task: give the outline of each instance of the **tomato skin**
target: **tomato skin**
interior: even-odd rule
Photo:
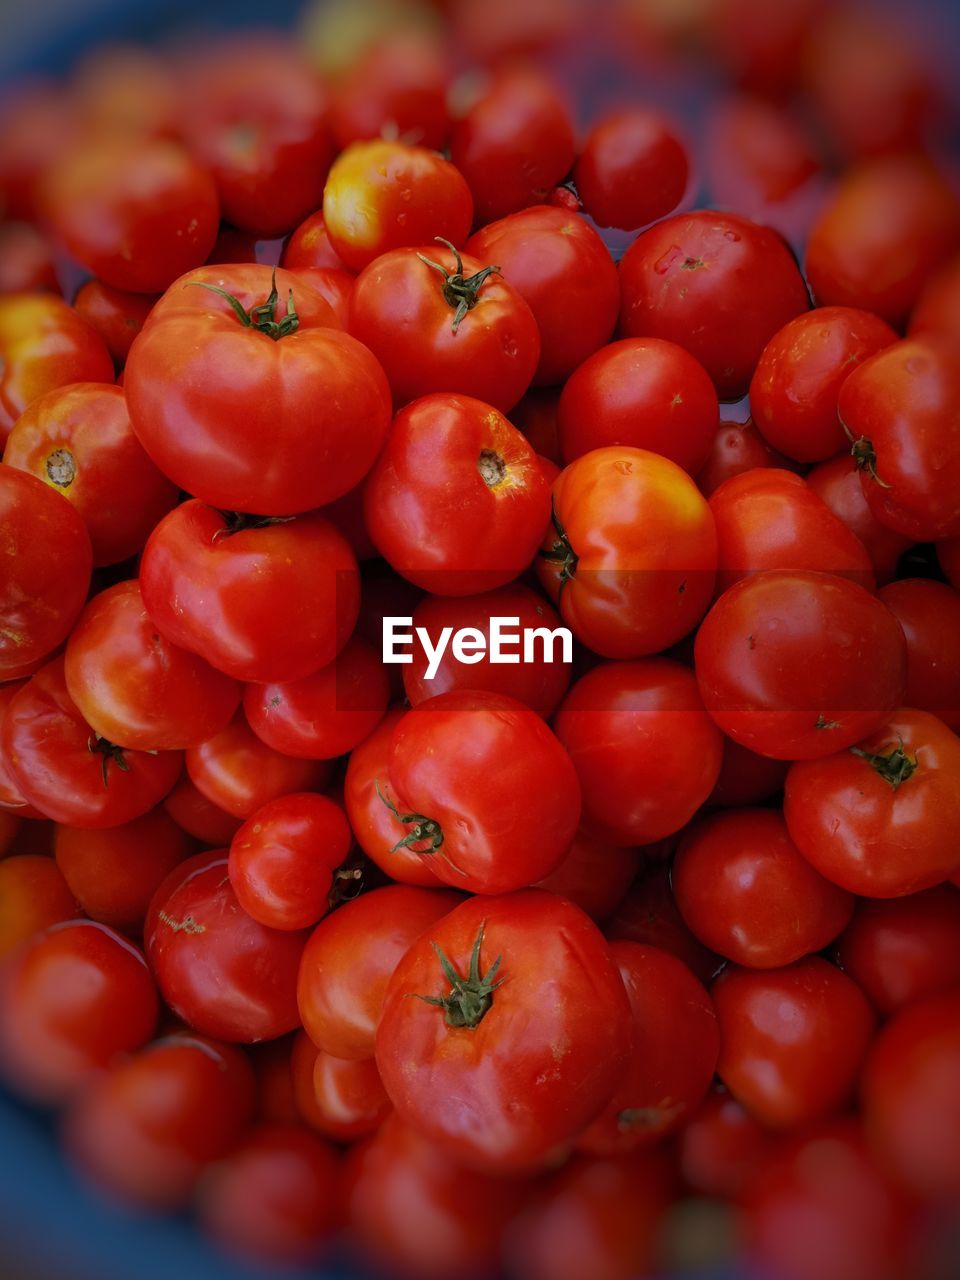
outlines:
[[[219,808],[198,790],[188,776],[184,775],[164,799],[164,809],[182,830],[194,838],[209,846],[228,845],[243,820]]]
[[[564,460],[569,463],[596,448],[619,444],[649,450],[668,458],[693,476],[704,467],[720,421],[717,396],[706,370],[681,346],[655,338],[621,340],[603,347],[580,365],[568,380],[561,395],[558,412],[559,441]]]
[[[881,588],[878,596],[897,617],[906,637],[907,649],[907,678],[903,702],[910,707],[931,712],[955,732],[960,732],[960,594],[949,586],[932,580],[905,578]]]
[[[769,1128],[788,1129],[817,1120],[842,1107],[851,1096],[874,1029],[875,1018],[865,997],[853,981],[819,957],[809,956],[783,968],[753,971],[730,965],[713,984],[712,994],[720,1024],[721,1047],[717,1073],[733,1095],[751,1114]]]
[[[359,611],[360,584],[355,556],[343,536],[321,515],[307,515],[288,521],[243,527],[234,532],[223,512],[192,499],[171,511],[152,532],[140,562],[140,586],[146,610],[162,635],[173,644],[197,654],[232,679],[270,683],[301,679],[331,663],[350,637]]]
[[[141,951],[106,927],[91,921],[75,920],[54,925],[30,939],[5,964],[0,992],[0,1062],[3,1072],[21,1093],[41,1103],[63,1103],[119,1055],[139,1049],[153,1033],[158,1017],[157,992]]]
[[[376,1056],[383,1083],[399,1115],[468,1168],[501,1173],[536,1169],[566,1147],[609,1099],[623,1073],[629,1049],[629,1013],[623,985],[599,929],[576,907],[541,891],[531,890],[499,898],[471,898],[415,941],[390,978],[376,1035]],[[448,1027],[443,1010],[406,996],[410,992],[432,995],[446,986],[433,944],[441,948],[461,975],[467,974],[469,956],[483,930],[482,973],[502,954],[505,982],[493,993],[489,1007],[475,1027]],[[543,982],[559,983],[565,1000],[544,1005]],[[410,1060],[420,1064],[415,1077],[404,1069]],[[555,1056],[558,1043],[567,1048],[561,1065]]]
[[[496,588],[515,579],[531,562],[549,519],[549,489],[536,456],[523,437],[495,408],[466,396],[439,393],[414,402],[397,415],[387,443],[368,479],[364,496],[364,514],[369,534],[383,557],[406,579],[436,594],[460,596]],[[478,527],[485,531],[482,540],[476,537]]]
[[[770,448],[748,417],[745,421],[721,420],[714,436],[706,462],[696,477],[699,489],[708,499],[726,480],[758,467],[790,467],[791,461]]]
[[[640,235],[621,260],[621,329],[625,337],[651,336],[673,341],[684,347],[707,369],[722,399],[736,399],[746,392],[765,344],[784,324],[810,307],[806,287],[787,246],[776,233],[735,215],[700,209],[665,219]],[[751,299],[748,311],[741,305],[744,297]]]
[[[315,1129],[336,1141],[352,1142],[376,1132],[392,1110],[373,1059],[356,1060],[340,1059],[316,1050],[305,1032],[297,1038],[297,1046],[304,1045],[313,1064],[305,1083],[310,1087],[310,1103],[303,1107],[304,1119]]]
[[[10,767],[1,731],[0,733],[0,815],[11,817],[43,820],[44,815],[27,803]],[[0,685],[0,730],[7,709],[14,698],[29,681],[25,679],[14,681],[7,681]]]
[[[960,256],[955,256],[931,275],[911,314],[907,334],[912,337],[931,334],[936,334],[955,340],[960,337]]]
[[[834,575],[806,571],[769,571],[739,581],[718,600],[700,626],[695,643],[696,676],[704,706],[724,733],[753,751],[782,760],[815,760],[851,745],[879,726],[901,699],[906,673],[906,646],[901,628],[890,610],[861,586]],[[862,654],[871,653],[871,662],[864,667]]]
[[[912,545],[910,539],[880,523],[867,503],[859,472],[847,449],[841,455],[817,465],[805,477],[808,487],[821,498],[833,512],[860,540],[870,555],[878,583],[886,583],[896,575],[898,557]]]
[[[960,739],[939,720],[926,712],[900,708],[852,750],[791,766],[785,785],[785,816],[792,837],[803,854],[825,876],[860,896],[880,898],[898,897],[932,887],[953,875],[960,867],[960,854],[954,837],[960,818]],[[888,779],[867,756],[885,757],[899,750],[917,767],[895,782]]]
[[[301,963],[298,984],[298,1002],[302,1025],[318,1050],[336,1057],[355,1061],[373,1058],[375,1034],[387,985],[398,963],[416,939],[459,904],[463,898],[449,890],[390,885],[352,899],[322,920],[309,938]]]
[[[533,313],[520,292],[497,271],[485,279],[475,296],[475,302],[458,323],[458,300],[446,296],[445,277],[474,279],[488,263],[424,241],[422,247],[397,248],[376,258],[358,275],[350,299],[349,332],[375,354],[385,371],[398,406],[433,393],[446,392],[471,396],[507,413],[529,387],[540,358],[540,335]],[[440,272],[423,260],[424,256],[444,270]]]
[[[547,890],[573,903],[595,921],[601,923],[613,915],[624,899],[637,872],[638,862],[636,851],[611,844],[581,829],[576,835],[558,867],[533,887]]]
[[[41,291],[59,292],[59,285],[50,245],[42,233],[28,222],[5,221],[0,227],[0,295]]]
[[[616,324],[619,308],[619,277],[610,253],[598,235],[584,220],[565,210],[538,204],[483,226],[466,242],[466,253],[484,263],[498,263],[506,281],[525,299],[534,314],[541,340],[540,358],[532,385],[549,386],[563,382],[584,360],[608,341]]]
[[[79,912],[78,903],[59,868],[49,857],[36,854],[16,854],[0,859],[0,962],[21,944],[52,925],[76,918]]]
[[[5,102],[0,129],[0,187],[5,213],[12,217],[35,221],[39,215],[39,189],[42,177],[52,164],[75,144],[79,131],[79,123],[72,95],[61,85],[43,77],[22,82]]]
[[[653,658],[640,661],[599,664],[573,684],[555,718],[555,732],[569,753],[582,788],[585,828],[618,845],[650,844],[681,829],[710,794],[720,770],[723,739],[702,707],[693,675],[686,667],[669,659]]]
[[[725,808],[737,808],[754,805],[769,799],[782,789],[788,766],[787,762],[775,760],[759,755],[729,738],[725,738],[723,745],[723,759],[719,776],[709,799],[711,804]]]
[[[793,844],[781,814],[773,810],[743,809],[707,817],[686,832],[673,865],[672,881],[678,907],[692,933],[712,950],[743,967],[762,969],[782,967],[826,947],[849,924],[854,908],[854,898],[817,873]]]
[[[446,96],[450,73],[443,43],[425,32],[403,30],[373,42],[332,86],[329,121],[336,143],[342,149],[357,141],[380,138],[388,128],[399,138],[408,140],[426,148],[443,151],[450,127]]]
[[[670,881],[670,870],[667,863],[643,862],[637,879],[611,919],[604,926],[607,937],[613,941],[630,941],[662,950],[676,957],[704,984],[708,984],[723,965],[723,961],[708,949],[690,932],[678,910]]]
[[[574,180],[585,211],[601,226],[635,230],[672,213],[686,193],[689,174],[689,161],[685,147],[668,120],[651,110],[629,108],[605,115],[591,128],[574,168]]]
[[[458,246],[468,237],[473,215],[473,198],[460,169],[432,150],[376,139],[354,143],[345,149],[332,164],[324,191],[322,213],[330,245],[348,269],[359,272],[382,254],[402,247],[429,243],[433,237],[441,237]]]
[[[143,327],[157,299],[157,295],[132,293],[115,289],[94,277],[82,283],[74,298],[73,307],[101,336],[117,368],[123,367],[134,339]]]
[[[337,327],[346,331],[349,327],[350,300],[356,278],[349,272],[343,269],[325,268],[297,269],[296,275],[303,280],[322,298],[328,303],[334,315]]]
[[[760,1124],[720,1085],[715,1085],[685,1125],[679,1137],[679,1162],[684,1181],[696,1193],[716,1198],[735,1199],[740,1196],[754,1168],[771,1146],[771,1138]]]
[[[306,218],[285,240],[279,264],[292,272],[319,269],[347,270],[343,261],[333,248],[324,222],[322,210],[317,210]]]

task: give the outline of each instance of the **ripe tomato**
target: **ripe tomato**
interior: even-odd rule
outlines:
[[[712,52],[727,75],[745,88],[769,97],[777,97],[796,84],[803,66],[803,56],[808,40],[814,37],[824,0],[789,0],[772,7],[763,0],[718,0],[706,12],[706,34]]]
[[[681,960],[702,983],[708,984],[724,964],[722,960],[699,942],[688,929],[678,910],[670,881],[669,865],[665,862],[647,861],[642,863],[636,882],[605,927],[605,934],[613,941],[631,941],[663,950]]]
[[[447,53],[442,42],[426,31],[402,30],[374,41],[336,81],[331,89],[329,123],[338,147],[344,149],[354,142],[390,136],[427,148],[443,151],[450,128],[447,95],[450,72]]]
[[[21,82],[5,100],[0,125],[0,193],[6,214],[12,217],[34,220],[39,216],[38,197],[41,179],[50,166],[76,143],[80,127],[73,95],[63,86],[43,79]]]
[[[842,454],[813,468],[805,477],[808,487],[821,498],[838,518],[857,536],[871,557],[877,581],[882,584],[895,577],[899,557],[912,545],[910,539],[879,522],[868,504],[856,465],[847,449]]]
[[[896,616],[904,632],[907,645],[907,675],[904,701],[907,706],[931,712],[956,732],[960,731],[960,593],[945,584],[931,580],[914,578],[891,583],[879,592],[879,597]]]
[[[445,247],[399,248],[375,258],[358,276],[350,298],[349,331],[373,352],[386,372],[397,406],[435,392],[452,392],[473,396],[506,413],[513,407],[530,385],[540,357],[540,335],[534,315],[519,291],[497,269],[472,256],[464,257],[446,240]]]
[[[376,1132],[392,1109],[373,1059],[353,1060],[337,1058],[317,1050],[303,1031],[296,1039],[294,1055],[299,1051],[311,1068],[303,1078],[303,1088],[298,1090],[298,1098],[305,1093],[301,1106],[305,1121],[318,1131],[339,1142],[352,1142]]]
[[[705,464],[696,476],[698,487],[708,499],[724,481],[758,467],[791,467],[791,461],[771,449],[756,429],[751,419],[743,421],[721,419],[718,428],[713,437],[711,447]]]
[[[132,425],[145,449],[165,474],[198,498],[222,509],[262,515],[285,516],[318,507],[343,495],[365,476],[382,445],[389,425],[391,405],[387,380],[372,353],[336,327],[332,309],[302,276],[256,264],[204,268],[192,272],[161,298],[131,350],[124,377]]]
[[[44,291],[59,293],[59,284],[50,244],[44,235],[28,222],[6,221],[0,225],[0,295]]]
[[[805,284],[785,242],[776,233],[736,215],[700,210],[665,219],[639,236],[621,260],[621,330],[626,337],[652,336],[673,341],[684,347],[707,369],[722,399],[736,399],[746,392],[765,344],[787,321],[809,309],[809,301]]]
[[[638,860],[636,851],[611,844],[581,829],[576,835],[558,867],[534,886],[547,890],[573,903],[598,923],[606,921],[622,903],[637,872]]]
[[[2,732],[0,734],[0,816],[7,820],[13,819],[17,821],[24,818],[43,820],[44,815],[27,803],[11,771],[3,742]],[[4,716],[11,701],[27,683],[26,679],[0,683],[0,728]],[[4,836],[12,842],[15,831],[11,834],[5,825]],[[41,849],[40,852],[46,853],[47,849]]]
[[[489,590],[512,581],[531,563],[549,519],[549,489],[535,454],[521,434],[495,408],[466,396],[438,393],[415,402],[397,415],[386,445],[368,479],[363,500],[367,530],[381,554],[404,577],[436,594],[459,596]]]
[[[720,1024],[721,1048],[717,1071],[723,1083],[747,1110],[769,1128],[793,1128],[821,1118],[843,1107],[852,1096],[860,1068],[874,1031],[874,1016],[864,995],[852,980],[819,957],[809,956],[789,966],[761,971],[729,966],[714,983],[712,994]]]
[[[136,139],[177,136],[181,121],[179,86],[173,69],[162,55],[133,44],[119,43],[93,49],[82,54],[73,69],[70,85],[75,109],[89,132],[95,135],[112,135]]]
[[[197,789],[188,776],[184,775],[164,799],[164,809],[184,832],[209,846],[224,846],[229,844],[233,836],[242,824],[243,819],[235,817],[215,805]]]
[[[787,760],[816,759],[848,747],[880,726],[902,697],[906,671],[906,647],[902,631],[893,613],[863,587],[832,574],[803,571],[783,572],[769,571],[739,581],[718,600],[700,626],[695,643],[696,674],[704,706],[725,734],[757,753]]]
[[[687,189],[690,168],[686,148],[670,122],[661,115],[648,109],[627,108],[606,115],[593,124],[574,167],[574,181],[585,211],[599,226],[635,230],[669,215],[682,200]]]
[[[78,903],[59,867],[49,857],[35,854],[17,854],[0,859],[0,961],[21,944],[52,925],[75,918],[79,912]]]
[[[720,1085],[715,1085],[696,1112],[689,1118],[678,1138],[680,1167],[685,1183],[696,1193],[714,1198],[735,1199],[740,1196],[754,1169],[771,1145],[770,1137],[761,1125]]]
[[[117,367],[123,367],[134,339],[143,327],[157,299],[157,295],[132,293],[115,289],[94,277],[82,283],[74,298],[74,308],[100,335]]]
[[[331,268],[298,269],[295,274],[303,280],[322,298],[328,303],[334,315],[337,327],[346,330],[349,326],[350,299],[356,277],[346,270]]]
[[[716,538],[712,514],[690,477],[671,461],[647,450],[614,445],[585,454],[562,472],[553,487],[552,528],[546,533],[537,567],[541,579],[558,602],[561,616],[580,641],[605,658],[633,658],[659,652],[684,637],[701,618],[712,596],[716,563]]]
[[[850,750],[793,765],[786,778],[785,813],[791,836],[803,854],[822,874],[851,891],[866,897],[898,897],[940,884],[960,868],[960,849],[955,838],[960,818],[960,739],[930,713],[901,708]]]
[[[960,256],[955,256],[932,274],[911,314],[908,331],[910,337],[930,334],[938,334],[955,340],[960,337]]]
[[[470,898],[421,936],[400,961],[388,985],[376,1037],[376,1057],[385,1088],[400,1117],[469,1168],[502,1173],[539,1168],[563,1151],[606,1104],[623,1074],[629,1051],[629,1006],[617,968],[597,927],[576,907],[540,890],[493,898]],[[544,1002],[544,982],[563,993],[563,1000]],[[411,1060],[419,1065],[415,1074],[407,1069]]]
[[[709,799],[711,804],[727,808],[736,808],[756,804],[769,799],[782,789],[788,766],[787,762],[772,759],[759,755],[729,738],[725,738],[723,745],[723,759],[719,776]]]
[[[325,269],[345,270],[345,264],[332,247],[323,218],[322,210],[318,210],[307,217],[285,240],[279,264],[292,272],[299,272],[304,270]]]

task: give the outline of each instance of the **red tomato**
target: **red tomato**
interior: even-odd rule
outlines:
[[[222,264],[231,265],[260,262],[265,263],[270,259],[270,265],[274,265],[271,254],[265,252],[268,246],[258,241],[256,236],[248,232],[239,231],[222,223],[214,246],[206,260],[207,265]]]
[[[960,593],[945,584],[925,579],[904,579],[884,587],[878,596],[896,616],[905,634],[907,645],[907,676],[904,702],[911,707],[931,712],[956,732],[960,730]]]
[[[382,445],[388,429],[391,405],[387,381],[375,357],[352,337],[337,330],[331,308],[302,276],[256,264],[223,268],[207,266],[191,273],[160,299],[130,353],[124,377],[132,424],[144,447],[165,474],[199,498],[225,510],[279,516],[310,510],[343,495],[365,476]],[[315,456],[318,465],[304,465]]]
[[[450,76],[446,51],[441,41],[425,32],[402,29],[372,43],[333,85],[328,119],[337,145],[342,149],[354,142],[391,136],[426,148],[443,150],[450,127],[446,93]]]
[[[0,816],[43,820],[43,815],[26,801],[10,767],[2,736],[0,732]],[[7,709],[13,699],[29,681],[25,679],[0,683],[0,729]],[[42,849],[38,851],[46,853],[48,849]],[[13,813],[6,813],[7,809]]]
[[[350,302],[355,280],[353,274],[343,269],[327,268],[296,269],[295,274],[302,279],[322,298],[328,303],[335,317],[337,327],[346,330],[349,326]]]
[[[62,1103],[118,1056],[139,1049],[154,1032],[158,1014],[156,990],[142,953],[125,939],[99,923],[76,920],[54,925],[25,942],[5,965],[0,990],[0,1068],[20,1092],[42,1103]]]
[[[788,468],[793,465],[789,460],[770,448],[756,429],[751,419],[745,421],[721,420],[713,438],[711,448],[704,466],[697,475],[697,484],[703,494],[709,498],[724,481],[758,467],[777,467]]]
[[[385,1088],[400,1116],[466,1166],[497,1173],[535,1169],[555,1158],[601,1110],[620,1081],[629,1051],[629,1007],[619,974],[599,930],[578,908],[541,890],[494,898],[473,898],[459,906],[415,942],[397,966],[388,985],[376,1038],[376,1057]],[[544,1002],[544,977],[563,994],[563,1000]],[[419,1065],[415,1074],[405,1068],[411,1060]]]
[[[745,1108],[769,1128],[791,1128],[820,1119],[843,1107],[850,1099],[874,1029],[874,1016],[864,995],[853,981],[819,957],[809,956],[787,967],[758,971],[729,966],[713,986],[712,993],[720,1025],[721,1047],[717,1071],[722,1081]]]
[[[446,241],[447,247],[399,248],[375,258],[358,276],[350,298],[349,331],[372,351],[385,370],[398,406],[435,392],[453,392],[475,397],[507,413],[529,387],[540,358],[540,337],[535,317],[520,292],[501,276],[497,267],[461,254]]]
[[[585,831],[579,831],[558,867],[533,887],[545,889],[572,902],[597,922],[603,922],[613,915],[624,899],[637,871],[638,860],[636,851],[611,844]]]
[[[280,261],[282,266],[291,271],[322,269],[344,270],[345,264],[332,247],[323,218],[322,210],[318,210],[305,219],[285,240]]]
[[[702,983],[708,983],[722,966],[721,959],[701,944],[688,929],[678,910],[671,886],[668,864],[654,861],[643,863],[636,882],[611,919],[605,925],[605,933],[613,941],[631,941],[663,950],[681,960]]]
[[[736,808],[756,804],[769,799],[782,789],[788,766],[787,762],[772,759],[757,754],[726,737],[723,744],[723,759],[719,776],[709,799],[709,803],[726,808]]]
[[[938,334],[955,339],[960,337],[960,255],[951,259],[932,274],[911,314],[908,331],[910,336]]]
[[[163,803],[166,811],[183,831],[211,847],[228,845],[244,819],[237,818],[216,806],[197,789],[186,774],[168,794]]]
[[[687,189],[690,167],[686,148],[671,123],[657,112],[633,106],[603,116],[592,126],[575,165],[573,176],[584,210],[600,226],[634,231],[670,214],[681,201]]]
[[[757,753],[787,760],[816,759],[848,747],[880,726],[902,697],[906,667],[906,648],[902,630],[891,611],[861,586],[832,574],[803,571],[783,572],[769,571],[739,581],[719,599],[701,625],[695,642],[696,674],[704,706],[725,734]]]
[[[562,468],[563,462],[559,446],[557,418],[560,394],[556,387],[529,391],[515,407],[511,414],[511,421],[521,430],[537,453],[543,458]]]
[[[687,668],[669,659],[653,658],[645,661],[599,664],[573,684],[558,712],[555,723],[557,736],[569,752],[582,787],[584,819],[587,828],[618,845],[650,844],[681,829],[708,797],[718,777],[722,755],[722,738],[701,705],[694,677]]]
[[[311,1101],[304,1109],[304,1117],[310,1125],[332,1139],[342,1142],[352,1142],[377,1131],[392,1109],[373,1059],[356,1060],[340,1059],[316,1050],[304,1032],[296,1043],[304,1044],[309,1050],[313,1066],[308,1079]]]
[[[133,341],[144,325],[157,299],[157,295],[125,292],[111,287],[94,277],[83,283],[74,298],[74,309],[100,334],[117,368],[124,365]]]
[[[491,589],[512,581],[531,563],[549,519],[549,490],[536,455],[519,432],[495,408],[467,396],[437,394],[415,402],[397,415],[385,448],[371,472],[365,490],[364,511],[368,532],[382,555],[403,577],[436,594],[460,596]]]
[[[467,242],[466,251],[477,260],[498,264],[506,281],[525,299],[534,315],[541,339],[540,358],[533,381],[535,386],[562,383],[587,357],[607,343],[616,323],[619,307],[619,282],[616,266],[601,239],[585,221],[566,210],[541,205],[522,210],[479,229]]]
[[[34,854],[20,854],[4,858],[0,863],[0,961],[21,944],[52,925],[75,918],[78,914],[78,902],[56,863],[48,857]]]
[[[255,1120],[269,1123],[295,1124],[301,1121],[295,1094],[293,1072],[293,1049],[299,1038],[306,1039],[304,1032],[249,1047],[246,1052],[253,1064],[256,1077],[256,1095]]]
[[[41,232],[28,222],[5,222],[0,225],[0,295],[40,291],[59,292],[59,284],[50,245]]]
[[[163,56],[137,45],[120,42],[91,50],[83,55],[73,69],[70,82],[75,104],[90,132],[137,138],[175,137],[178,133],[182,115],[176,74]]]
[[[770,1137],[760,1124],[720,1085],[715,1085],[696,1112],[688,1120],[679,1136],[679,1162],[684,1181],[696,1193],[714,1198],[735,1199],[739,1197],[752,1172],[771,1145]]]
[[[871,558],[878,583],[885,583],[895,576],[899,557],[912,545],[910,540],[879,522],[867,502],[857,467],[847,450],[842,454],[813,468],[805,477],[808,487],[821,498],[831,510],[861,541]]]
[[[851,891],[867,897],[898,897],[937,885],[960,869],[960,849],[955,838],[960,821],[960,739],[930,713],[901,708],[849,751],[793,765],[786,778],[785,813],[791,836],[803,854],[822,874]]]
[[[814,35],[825,0],[784,0],[773,7],[762,0],[716,0],[706,10],[706,35],[712,52],[728,75],[747,88],[769,96],[780,96],[795,85],[802,68],[802,57],[809,38]]]
[[[736,399],[746,391],[766,342],[789,320],[809,309],[806,286],[785,242],[775,232],[732,214],[702,210],[667,218],[639,236],[622,259],[620,270],[622,300],[621,327],[625,337],[653,336],[677,342],[697,358],[710,374],[722,399]]]

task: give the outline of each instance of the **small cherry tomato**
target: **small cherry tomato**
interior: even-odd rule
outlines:
[[[686,148],[670,122],[650,109],[626,108],[604,116],[592,125],[575,166],[573,176],[584,210],[599,226],[636,230],[670,214],[682,200],[688,186],[689,162]]]
[[[18,946],[50,926],[74,918],[78,915],[78,903],[58,865],[48,857],[34,854],[17,854],[0,860],[0,961]]]

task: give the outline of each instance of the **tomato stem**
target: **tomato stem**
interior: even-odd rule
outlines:
[[[896,747],[887,754],[866,752],[857,747],[850,747],[851,753],[867,762],[895,791],[912,776],[918,766],[917,757],[909,757],[904,750],[902,738]]]
[[[244,326],[262,332],[275,341],[287,336],[299,329],[299,318],[295,309],[292,288],[289,292],[285,314],[278,321],[274,317],[275,309],[279,300],[279,295],[276,283],[276,268],[273,269],[271,292],[266,300],[247,311],[238,298],[219,286],[200,281],[191,281],[188,287],[202,287],[224,298],[229,304],[237,317]]]
[[[872,441],[866,437],[862,436],[852,442],[851,453],[857,470],[866,470],[871,479],[884,489],[888,489],[892,486],[880,478],[877,471],[877,458]]]
[[[554,499],[551,497],[551,519],[557,538],[550,550],[540,550],[538,554],[545,559],[560,563],[561,567],[560,578],[560,586],[561,590],[567,581],[572,580],[575,575],[578,563],[578,557],[572,547],[567,534],[560,522],[556,511]]]
[[[455,257],[456,269],[452,274],[444,266],[420,253],[417,255],[423,263],[440,274],[443,279],[442,292],[447,304],[456,310],[451,330],[456,334],[465,315],[477,305],[480,291],[489,276],[500,273],[500,267],[493,265],[486,266],[472,276],[465,278],[463,274],[463,263],[460,253],[452,243],[442,237],[434,237],[437,241],[448,247]]]
[[[389,852],[394,853],[403,848],[410,848],[423,841],[430,841],[430,846],[425,849],[415,849],[414,852],[427,856],[439,853],[439,856],[461,875],[467,874],[444,852],[439,852],[444,843],[444,833],[438,821],[418,813],[401,814],[395,805],[382,793],[378,777],[375,781],[375,789],[379,798],[402,825],[415,824],[412,830],[394,845]]]
[[[104,788],[108,787],[108,767],[111,762],[123,772],[129,772],[130,766],[124,755],[123,749],[95,732],[89,736],[87,746],[91,754],[101,754],[101,769]]]
[[[224,527],[216,531],[213,536],[214,541],[246,530],[262,528],[282,523],[293,522],[295,516],[264,516],[247,513],[221,510],[220,512],[225,522]]]
[[[492,1006],[494,993],[506,980],[505,976],[493,981],[502,961],[502,956],[498,956],[484,976],[480,972],[480,956],[486,921],[481,925],[472,949],[468,977],[464,978],[458,973],[446,955],[436,942],[430,942],[440,962],[443,973],[450,985],[450,990],[446,996],[428,996],[412,993],[417,999],[444,1010],[446,1024],[451,1027],[472,1029],[476,1027]]]

